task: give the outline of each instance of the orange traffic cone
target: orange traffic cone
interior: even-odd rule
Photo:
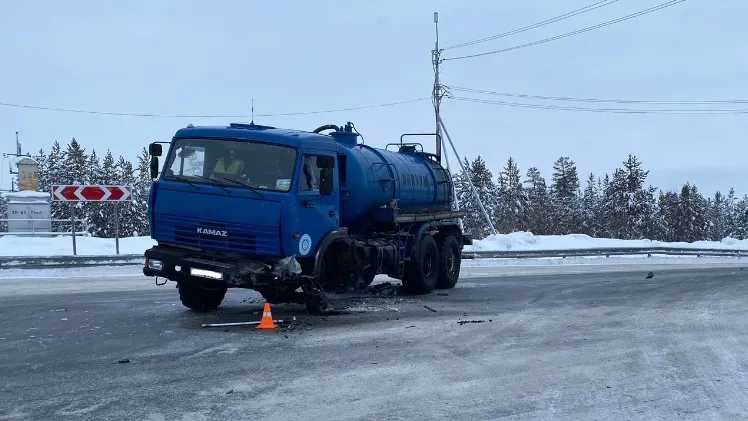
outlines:
[[[278,327],[278,325],[274,324],[272,315],[271,313],[270,304],[266,302],[264,306],[263,314],[259,325],[257,325],[256,329],[274,329]]]

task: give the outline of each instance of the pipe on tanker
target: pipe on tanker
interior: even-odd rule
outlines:
[[[341,131],[340,127],[337,126],[333,124],[328,124],[319,127],[313,131],[313,133],[318,134],[323,131],[326,130],[330,130]]]

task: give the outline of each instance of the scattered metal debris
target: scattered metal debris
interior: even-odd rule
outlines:
[[[260,323],[260,321],[251,321],[249,322],[236,322],[218,323],[214,323],[202,324],[202,327],[218,327],[235,326],[256,325]],[[275,320],[272,322],[277,323],[283,323],[283,320]]]
[[[367,288],[367,292],[371,294],[391,296],[403,295],[402,287],[398,285],[394,285],[388,282],[379,284],[371,285]]]
[[[462,325],[470,323],[483,323],[486,321],[484,320],[462,320],[458,321],[458,324]]]

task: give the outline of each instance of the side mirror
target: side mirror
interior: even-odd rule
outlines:
[[[159,160],[157,156],[152,156],[150,162],[150,172],[151,180],[156,180],[158,176],[159,170]],[[160,145],[158,145],[159,147],[160,149]]]
[[[325,156],[317,156],[316,160],[316,164],[318,168],[323,169],[331,169],[335,168],[335,161],[333,157]]]
[[[319,191],[322,196],[328,196],[332,195],[333,191],[333,173],[331,169],[325,168],[320,171],[320,182]]]
[[[149,154],[153,157],[160,157],[162,154],[162,148],[161,144],[157,143],[154,142],[149,145]]]

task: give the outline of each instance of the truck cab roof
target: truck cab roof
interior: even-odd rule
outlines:
[[[330,136],[297,130],[278,128],[250,123],[232,123],[227,126],[188,126],[177,131],[173,138],[219,138],[240,141],[256,141],[289,146],[297,148],[302,147],[334,151],[338,150],[336,141]]]

